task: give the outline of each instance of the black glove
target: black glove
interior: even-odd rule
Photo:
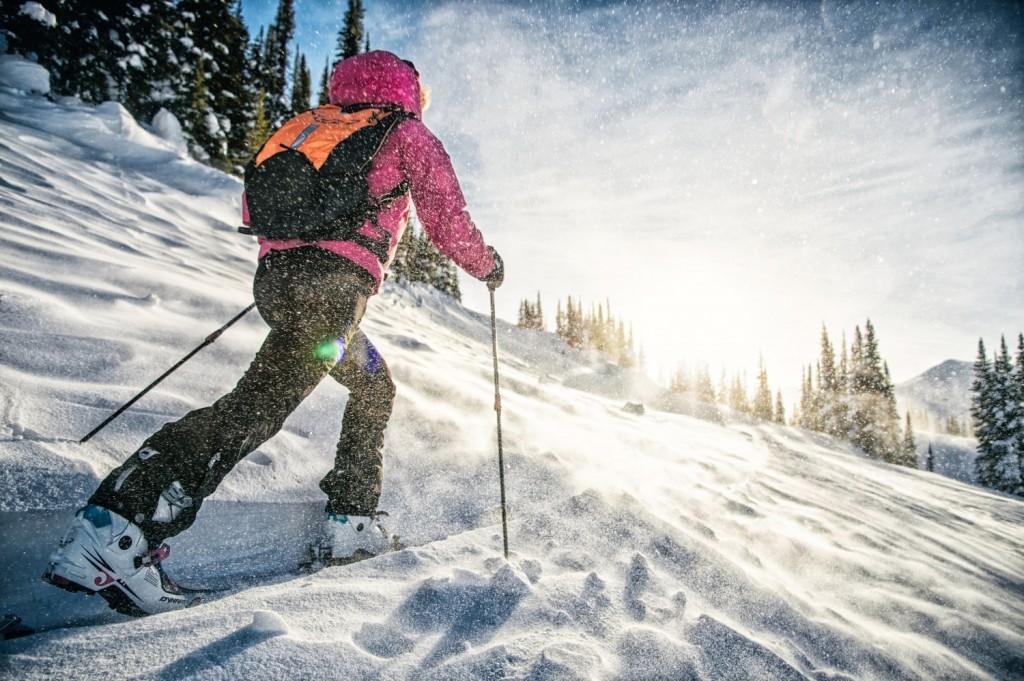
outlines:
[[[495,261],[495,266],[491,273],[483,279],[489,289],[493,291],[502,285],[504,277],[504,267],[502,259],[493,247],[487,246],[488,249]]]

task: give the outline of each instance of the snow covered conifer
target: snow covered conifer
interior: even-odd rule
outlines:
[[[244,163],[248,152],[248,140],[255,99],[247,85],[247,52],[249,35],[240,15],[240,3],[235,0],[178,0],[179,23],[182,47],[182,73],[191,74],[183,97],[185,104],[180,116],[188,135],[212,164],[226,170],[235,170]]]
[[[755,417],[767,421],[773,421],[773,411],[772,398],[768,384],[767,372],[765,366],[763,356],[759,360],[758,384],[755,393],[752,408],[752,412]]]
[[[904,435],[901,445],[900,452],[900,464],[909,467],[917,468],[916,442],[914,436],[910,412],[907,412],[906,417]]]
[[[839,376],[845,372],[845,347],[842,363],[837,367],[834,349],[825,326],[823,324],[821,339],[821,354],[819,362],[819,384],[816,405],[818,412],[818,428],[824,432],[837,437],[845,437],[849,429],[849,419],[847,399]]]
[[[1016,425],[1011,430],[1014,448],[1018,461],[1018,479],[1024,487],[1024,333],[1019,333],[1018,338],[1018,344],[1014,374],[1012,399],[1015,406],[1016,418]],[[1024,495],[1024,489],[1020,489],[1015,493]]]
[[[1024,420],[1019,397],[1019,380],[1003,336],[999,350],[990,366],[984,354],[984,344],[979,340],[979,357],[975,364],[975,375],[972,414],[976,421],[976,436],[978,440],[978,456],[975,461],[979,483],[1004,492],[1024,496],[1024,452],[1018,447],[1020,422]]]
[[[743,381],[738,374],[734,374],[733,381],[729,393],[729,406],[738,413],[749,413],[751,411],[746,388]]]
[[[206,82],[206,59],[200,54],[194,66],[192,85],[188,98],[189,105],[186,117],[182,122],[186,133],[193,142],[191,150],[194,156],[202,160],[216,163],[224,159],[226,148],[223,133],[210,106],[210,97]]]
[[[264,46],[263,67],[261,85],[266,94],[265,105],[270,126],[276,128],[283,123],[290,109],[291,100],[287,95],[287,73],[290,62],[289,47],[295,32],[295,23],[294,0],[280,0],[274,21],[268,29]]]
[[[3,0],[0,4],[0,37],[5,40],[9,51],[23,55],[30,59],[35,58],[51,71],[51,78],[55,75],[54,70],[57,54],[57,40],[66,35],[65,28],[61,22],[67,17],[62,17],[50,10],[58,10],[57,6],[64,3],[46,3],[49,7],[40,6],[41,12],[23,12],[24,3],[20,0]]]
[[[703,364],[698,374],[696,391],[698,401],[708,404],[714,404],[716,400],[716,393],[710,375],[707,364]]]
[[[800,418],[798,422],[801,427],[810,430],[818,430],[818,423],[815,392],[813,387],[812,368],[808,365],[805,372],[802,367],[801,382],[801,397],[799,410]]]
[[[222,120],[228,147],[228,160],[233,170],[240,171],[248,159],[249,135],[253,123],[257,91],[252,90],[249,57],[249,32],[242,18],[242,0],[234,0],[233,7],[224,17],[221,27],[221,40],[216,43],[218,67],[216,73],[212,74],[210,87],[215,110]]]
[[[567,303],[565,325],[565,339],[567,344],[573,348],[579,348],[583,346],[584,340],[584,326],[581,302],[573,300],[572,296],[567,297]]]
[[[992,452],[994,439],[992,427],[994,398],[992,368],[989,362],[983,338],[979,339],[978,354],[973,367],[972,398],[971,413],[974,420],[974,430],[978,443],[976,464],[979,482],[986,486],[993,486],[995,479],[993,472],[995,466],[991,465]]]
[[[411,223],[403,232],[398,244],[395,255],[390,266],[390,275],[394,277],[398,281],[407,283],[410,279],[410,274],[409,270],[410,266],[409,257],[413,236]]]

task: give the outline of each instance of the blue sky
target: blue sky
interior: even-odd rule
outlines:
[[[346,0],[295,0],[296,20],[295,44],[305,54],[315,81],[320,77],[326,61],[334,62],[338,31],[343,23],[348,4]],[[433,1],[411,2],[371,2],[364,1],[365,25],[369,32],[372,48],[401,52],[406,47],[400,28],[404,16],[421,16],[424,11],[439,4]],[[260,26],[269,26],[273,21],[278,5],[277,0],[243,0],[243,16],[253,36],[259,31]]]
[[[754,371],[763,352],[773,385],[798,386],[801,366],[814,361],[823,322],[836,338],[872,318],[895,379],[903,381],[948,358],[972,359],[980,335],[993,347],[999,335],[1024,331],[1024,54],[1018,9],[977,2],[958,9],[950,3],[758,3],[736,0],[719,3],[629,3],[365,2],[371,44],[413,59],[435,95],[425,120],[450,151],[477,225],[506,258],[509,279],[499,294],[499,315],[514,320],[519,300],[542,294],[549,315],[568,293],[588,301],[610,300],[614,312],[633,324],[654,365],[671,369],[679,361]],[[317,79],[347,3],[297,1],[298,39]],[[271,21],[277,3],[245,3],[249,22]],[[462,280],[467,306],[486,310],[486,292],[469,280]]]

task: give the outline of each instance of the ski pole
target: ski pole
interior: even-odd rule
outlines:
[[[223,332],[255,307],[255,302],[247,307],[220,328],[212,333],[199,345],[164,373],[106,419],[80,440],[80,443],[85,443],[94,435],[102,429],[168,376],[179,368],[201,350],[216,341]]]
[[[509,557],[509,550],[506,503],[505,478],[501,426],[501,404],[499,390],[499,381],[497,347],[496,318],[494,289],[489,289],[490,295],[492,342],[492,350],[494,373],[495,396],[494,407],[497,417],[497,438],[502,525],[504,548],[504,556],[507,561]]]

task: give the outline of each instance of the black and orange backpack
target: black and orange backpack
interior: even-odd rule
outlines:
[[[372,160],[392,130],[402,121],[414,115],[399,109],[368,105],[344,107],[324,105],[293,117],[272,135],[245,167],[244,184],[250,220],[249,227],[239,227],[239,232],[276,239],[301,239],[306,241],[349,240],[367,220],[373,220],[386,204],[405,194],[408,188],[404,182],[379,200],[370,196],[366,178]]]

